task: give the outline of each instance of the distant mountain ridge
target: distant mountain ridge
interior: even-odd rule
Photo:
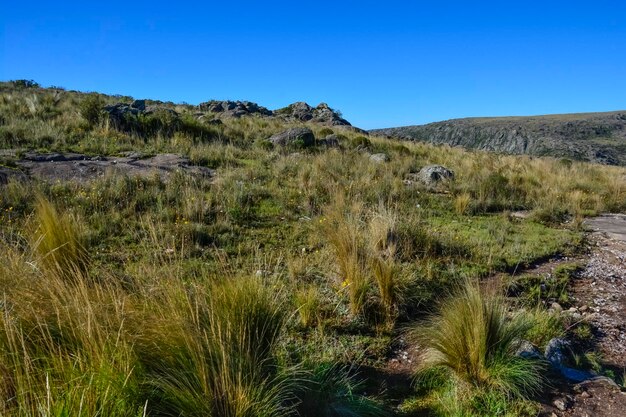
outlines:
[[[560,157],[612,165],[626,165],[626,110],[597,113],[583,113],[531,116],[507,117],[486,117],[455,119],[421,125],[369,130],[372,134],[414,141],[418,141],[513,154],[523,154]]]

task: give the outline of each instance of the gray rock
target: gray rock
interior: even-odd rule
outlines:
[[[543,357],[537,347],[536,347],[530,342],[524,339],[520,344],[516,352],[516,356],[528,359],[542,359]]]
[[[565,349],[570,346],[567,340],[559,338],[554,338],[550,340],[546,346],[544,353],[545,358],[555,367],[558,368],[563,364],[566,358]]]
[[[576,382],[580,382],[588,380],[595,377],[595,375],[589,372],[568,367],[564,366],[560,366],[558,369],[565,378],[572,381]]]
[[[455,176],[454,172],[445,167],[438,165],[429,165],[424,167],[419,171],[418,175],[421,181],[427,185],[434,185],[438,183],[443,180],[453,180]]]
[[[296,102],[284,108],[276,110],[274,114],[282,117],[288,120],[293,120],[302,122],[306,122],[310,121],[319,124],[330,126],[343,126],[347,127],[351,126],[349,122],[341,117],[339,113],[331,108],[325,103],[321,103],[315,108],[304,102]]]
[[[575,388],[580,390],[585,389],[593,385],[605,385],[610,388],[617,390],[621,390],[619,385],[613,380],[605,376],[594,376],[587,379],[577,384]]]
[[[383,163],[388,161],[389,159],[388,155],[384,153],[376,153],[378,154],[374,154],[370,155],[369,159],[374,162],[377,163]]]
[[[146,106],[145,100],[135,100],[131,103],[130,107],[138,110],[141,111],[145,110]]]
[[[335,147],[335,148],[340,146],[340,136],[336,134],[331,134],[326,136],[323,140],[324,140],[324,145],[328,147]]]
[[[554,302],[550,305],[550,309],[557,313],[561,313],[563,310],[562,306],[558,303],[557,302]]]
[[[0,185],[4,185],[8,184],[11,179],[14,179],[18,181],[23,181],[27,179],[26,175],[20,171],[16,169],[8,168],[4,167],[0,167]]]
[[[586,371],[571,368],[565,365],[566,359],[566,350],[569,346],[569,342],[567,340],[559,338],[553,338],[548,343],[545,349],[545,357],[553,367],[561,373],[566,379],[577,382],[584,381],[594,377],[594,374]]]
[[[303,127],[301,128],[294,128],[288,129],[282,132],[272,136],[268,140],[275,145],[284,146],[297,145],[306,147],[313,146],[315,142],[315,138],[313,132],[308,128]]]
[[[19,160],[17,164],[28,176],[48,181],[69,181],[86,182],[103,176],[107,173],[126,175],[130,177],[143,177],[150,178],[156,175],[166,181],[172,173],[182,172],[195,177],[212,178],[216,172],[208,168],[191,165],[189,159],[179,155],[171,154],[159,154],[149,158],[139,159],[138,155],[132,154],[118,158],[89,158],[85,155],[71,154],[71,156],[62,155],[52,160],[34,155],[29,159]]]
[[[568,407],[565,399],[560,398],[553,401],[553,405],[559,410],[562,411],[566,411]]]
[[[115,129],[126,132],[138,132],[143,127],[137,118],[142,115],[149,115],[158,114],[163,122],[170,128],[175,128],[179,120],[179,116],[177,112],[170,108],[160,105],[152,105],[146,106],[145,100],[136,100],[129,105],[125,103],[117,103],[112,105],[108,105],[103,108],[104,113],[108,119],[109,124]]]
[[[65,154],[57,153],[45,153],[27,152],[22,159],[35,162],[58,162],[77,161],[89,159],[88,157],[82,154],[70,153]]]

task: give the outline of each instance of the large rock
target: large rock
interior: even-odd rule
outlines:
[[[343,138],[339,135],[335,134],[329,134],[323,139],[318,141],[318,145],[323,146],[325,146],[331,148],[336,148],[340,147],[340,142],[341,142]]]
[[[559,338],[553,338],[547,344],[544,352],[546,360],[567,379],[572,381],[579,382],[595,377],[595,375],[587,371],[571,368],[566,365],[567,361],[567,351],[569,348],[570,344],[567,340]]]
[[[301,146],[306,147],[313,146],[315,142],[315,138],[313,132],[308,128],[302,127],[300,128],[292,128],[272,136],[268,140],[275,145],[282,146]]]
[[[434,185],[438,183],[443,180],[453,180],[455,176],[454,172],[443,166],[439,165],[429,165],[424,167],[419,171],[418,175],[421,181],[427,185]]]

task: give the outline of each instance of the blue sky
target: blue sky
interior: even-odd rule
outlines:
[[[0,80],[24,78],[83,91],[96,91],[194,104],[211,99],[238,99],[255,101],[270,108],[280,108],[294,101],[325,102],[341,111],[356,126],[369,128],[417,124],[458,117],[563,113],[626,109],[626,1],[564,2],[459,2],[341,1],[277,2],[220,1],[188,2],[135,1],[111,2],[5,2],[0,17]]]

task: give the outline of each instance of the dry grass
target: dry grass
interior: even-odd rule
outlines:
[[[88,262],[88,254],[77,226],[75,220],[66,214],[60,214],[53,205],[42,197],[38,197],[37,201],[36,222],[36,229],[31,240],[34,251],[38,254],[42,267],[49,271],[53,271],[62,276],[69,276],[86,273]]]

